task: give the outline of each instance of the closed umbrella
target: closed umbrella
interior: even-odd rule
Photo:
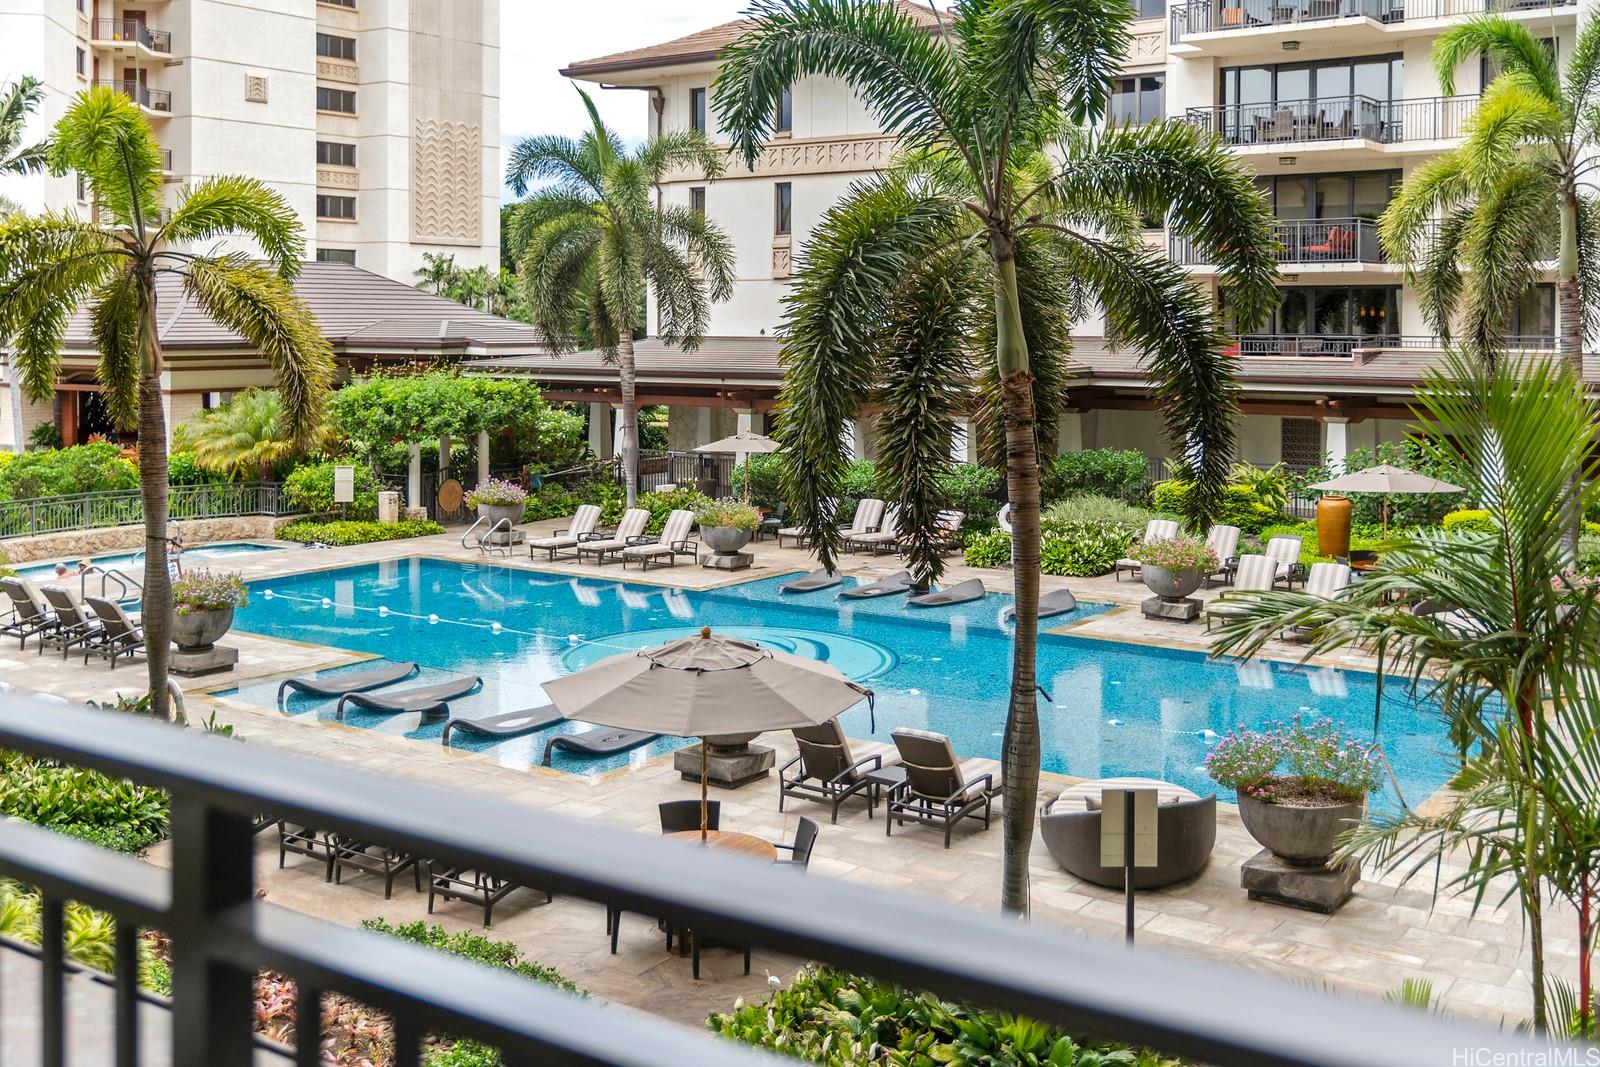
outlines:
[[[570,718],[616,728],[701,738],[701,838],[706,832],[707,737],[732,733],[789,729],[825,723],[872,694],[828,664],[763,647],[755,642],[715,635],[706,627],[696,636],[679,639],[665,645],[608,657],[581,671],[544,683],[545,691],[557,709]]]
[[[736,457],[736,463],[743,463],[745,455],[774,453],[782,449],[781,443],[769,437],[749,431],[742,431],[733,435],[695,448],[695,452],[720,454],[733,453]],[[746,463],[745,494],[745,502],[749,501],[750,481],[750,469]]]
[[[1381,464],[1326,481],[1307,486],[1311,489],[1341,493],[1375,493],[1383,496],[1382,508],[1384,536],[1387,537],[1387,508],[1389,494],[1422,494],[1464,492],[1464,488],[1432,477],[1388,464]]]

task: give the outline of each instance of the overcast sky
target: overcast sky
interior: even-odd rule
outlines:
[[[740,17],[746,0],[502,0],[501,67],[501,130],[505,148],[527,134],[553,132],[578,136],[588,127],[588,118],[571,83],[557,72],[562,67],[579,60],[663,42]],[[644,93],[626,90],[602,90],[587,83],[605,121],[630,143],[645,137],[647,106]]]

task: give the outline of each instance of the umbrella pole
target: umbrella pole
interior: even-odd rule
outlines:
[[[708,820],[707,783],[708,759],[708,743],[705,737],[701,737],[700,798],[700,824],[702,845],[706,842],[708,834],[707,827]]]

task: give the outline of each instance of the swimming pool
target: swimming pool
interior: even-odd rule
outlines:
[[[998,619],[1011,598],[994,593],[966,605],[913,612],[899,598],[841,603],[833,590],[787,597],[776,590],[789,575],[699,593],[500,567],[411,558],[252,582],[251,603],[237,614],[236,629],[422,663],[429,669],[417,684],[465,673],[482,675],[485,689],[452,705],[458,716],[483,715],[546,704],[539,683],[612,654],[689,634],[702,625],[828,661],[878,693],[875,734],[865,704],[844,714],[848,734],[886,741],[893,726],[912,726],[947,733],[962,756],[998,758],[1009,690],[1010,636]],[[1258,725],[1300,714],[1330,717],[1368,736],[1377,692],[1371,674],[1258,661],[1240,664],[1208,661],[1202,654],[1045,633],[1039,642],[1039,678],[1054,699],[1041,702],[1044,770],[1080,776],[1148,775],[1210,792],[1202,762],[1215,737],[1238,725]],[[1449,774],[1442,723],[1390,685],[1385,690],[1381,737],[1408,801],[1414,803],[1442,785]],[[443,723],[352,712],[347,722],[437,743]],[[462,740],[516,767],[538,762],[549,732],[493,745],[486,739]],[[556,767],[590,773],[639,762],[685,742],[665,738],[645,749],[598,762],[556,757]],[[260,706],[275,706],[276,681],[246,684],[229,695]],[[332,702],[293,697],[288,712],[332,719]],[[1086,604],[1062,623],[1109,609],[1109,605]]]
[[[247,542],[219,542],[186,548],[181,557],[187,566],[266,552],[281,551],[280,547]],[[92,563],[106,570],[127,570],[130,565],[143,566],[143,553],[128,552],[92,557]],[[52,581],[56,579],[55,562],[18,567],[18,575],[34,582]],[[75,571],[78,559],[64,560],[71,571]]]

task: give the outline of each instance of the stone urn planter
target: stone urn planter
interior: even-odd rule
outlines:
[[[174,613],[173,641],[180,651],[207,651],[228,632],[234,619],[235,607],[229,606],[224,608],[205,610],[192,610]]]
[[[753,531],[736,527],[710,526],[702,526],[700,530],[700,542],[716,554],[726,556],[738,554],[749,542]]]
[[[1197,567],[1180,570],[1171,570],[1146,564],[1141,566],[1141,576],[1148,589],[1162,600],[1172,602],[1182,601],[1198,589],[1205,577]]]
[[[485,533],[494,528],[503,520],[509,520],[509,526],[501,528],[492,535],[492,542],[497,544],[514,543],[521,538],[512,527],[521,522],[525,511],[525,504],[502,505],[478,504],[477,509],[478,516],[484,522],[481,531]]]
[[[1242,793],[1237,799],[1239,812],[1246,829],[1256,841],[1290,867],[1326,869],[1333,855],[1338,835],[1358,824],[1363,814],[1364,804],[1360,802],[1312,806],[1263,802]]]

